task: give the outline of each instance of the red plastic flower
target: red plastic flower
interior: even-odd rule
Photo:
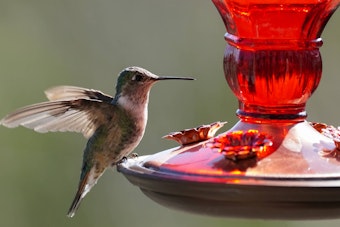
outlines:
[[[207,140],[213,137],[217,131],[219,129],[224,126],[225,123],[228,123],[226,122],[221,122],[217,121],[219,122],[215,122],[208,125],[202,125],[195,128],[187,129],[177,132],[173,132],[165,136],[163,136],[163,138],[177,141],[180,144],[184,146],[190,144],[200,142],[206,140]]]
[[[209,146],[212,148],[217,148],[219,153],[220,152],[227,158],[236,161],[242,159],[251,158],[257,156],[261,152],[265,151],[267,147],[272,146],[272,141],[263,133],[258,132],[258,130],[250,130],[246,131],[232,131],[217,137],[207,144]]]

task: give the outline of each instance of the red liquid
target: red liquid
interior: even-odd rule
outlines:
[[[305,103],[316,88],[321,78],[321,58],[318,49],[306,50],[259,50],[255,51],[251,50],[240,50],[233,46],[227,46],[224,62],[224,66],[226,78],[230,87],[239,100],[239,114],[261,118],[270,118],[303,119],[305,116]]]
[[[339,0],[253,0],[213,0],[220,13],[225,24],[228,33],[242,38],[259,39],[305,39],[311,40],[319,37],[326,23],[331,15],[335,10]]]
[[[227,29],[226,39],[229,44],[226,49],[224,59],[224,65],[225,75],[229,85],[239,101],[239,107],[238,114],[242,120],[256,122],[270,119],[294,121],[302,121],[306,118],[305,106],[308,99],[317,87],[321,77],[322,65],[319,47],[323,44],[319,37],[324,27],[340,0],[293,0],[283,1],[275,0],[265,1],[255,0],[251,1],[239,0],[213,0],[222,17]]]

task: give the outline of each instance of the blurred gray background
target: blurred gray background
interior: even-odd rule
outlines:
[[[159,83],[152,89],[149,110],[149,121],[143,141],[135,151],[141,154],[150,154],[176,146],[175,142],[167,141],[160,138],[169,132],[221,120],[230,122],[225,130],[237,121],[235,114],[237,103],[225,81],[222,70],[222,61],[225,44],[224,38],[225,28],[213,4],[208,0],[185,1],[179,0],[164,1],[156,0],[133,1],[119,0],[75,0],[71,1],[31,0],[0,0],[0,70],[1,76],[0,91],[0,117],[19,107],[45,100],[43,92],[46,88],[57,85],[74,85],[97,89],[112,95],[118,72],[127,66],[136,65],[144,67],[157,74],[191,76],[198,78],[193,82],[172,81]],[[65,217],[78,183],[82,153],[86,141],[81,135],[70,133],[59,133],[39,134],[23,128],[11,129],[0,127],[0,181],[0,226],[150,226],[286,226],[339,226],[340,220],[312,221],[274,221],[215,218],[185,213],[162,207],[147,198],[121,174],[108,170],[97,185],[85,199],[75,217],[71,219]],[[319,87],[308,104],[309,121],[325,121],[330,124],[340,125],[339,89],[340,37],[340,12],[335,12],[323,34],[324,45],[321,49],[324,62],[324,75]]]

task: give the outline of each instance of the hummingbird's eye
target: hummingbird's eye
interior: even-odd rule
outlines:
[[[140,74],[135,74],[132,78],[132,80],[139,82],[141,82],[143,80],[143,76]]]

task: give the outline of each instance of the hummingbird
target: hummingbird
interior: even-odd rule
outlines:
[[[35,104],[20,108],[4,117],[0,122],[4,126],[11,128],[22,126],[29,128],[41,133],[58,131],[62,132],[67,131],[82,133],[84,137],[88,139],[86,146],[83,152],[83,160],[78,188],[72,203],[67,214],[68,217],[73,217],[81,202],[85,196],[97,182],[106,169],[113,167],[130,154],[137,146],[140,142],[144,134],[147,122],[149,94],[152,86],[158,81],[165,80],[194,80],[193,78],[187,77],[174,77],[158,76],[140,67],[132,66],[121,71],[118,77],[116,87],[116,93],[114,97],[103,93],[101,91],[73,86],[61,86],[53,87],[45,91],[48,101]]]

